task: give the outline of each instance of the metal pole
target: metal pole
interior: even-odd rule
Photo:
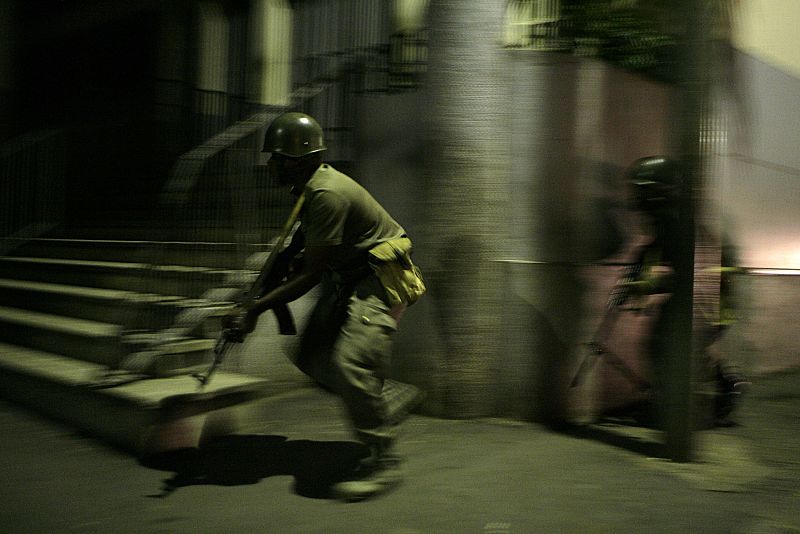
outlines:
[[[693,393],[696,378],[693,371],[696,345],[693,341],[695,308],[694,301],[694,282],[696,234],[696,211],[702,189],[703,169],[702,121],[708,110],[709,32],[709,11],[708,0],[682,0],[682,6],[686,21],[682,63],[679,67],[681,100],[679,123],[679,148],[685,168],[685,177],[679,197],[677,253],[675,269],[676,285],[674,295],[672,325],[674,334],[668,346],[664,398],[667,404],[665,427],[665,450],[667,457],[676,462],[690,462],[693,458],[692,430],[694,426]]]

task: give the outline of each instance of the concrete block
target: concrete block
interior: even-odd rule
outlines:
[[[95,387],[105,371],[103,366],[0,343],[0,395],[88,433],[113,445],[138,454],[145,454],[198,445],[200,440],[236,431],[237,425],[236,413],[240,406],[269,394],[269,383],[265,380],[219,371],[203,389],[192,376],[141,379],[106,388]]]

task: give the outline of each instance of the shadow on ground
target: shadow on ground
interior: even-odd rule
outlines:
[[[295,492],[304,497],[321,499],[330,498],[331,487],[351,474],[361,459],[368,455],[368,451],[361,443],[344,441],[289,440],[285,437],[272,435],[230,435],[217,438],[198,448],[188,448],[151,455],[140,459],[141,464],[148,468],[172,472],[172,476],[164,481],[160,492],[149,497],[165,498],[181,487],[196,485],[213,485],[230,486],[254,484],[267,477],[283,475],[295,477]]]
[[[668,457],[663,435],[654,422],[653,405],[645,400],[638,402],[632,402],[625,406],[607,412],[589,424],[582,424],[566,422],[554,425],[553,430],[581,439],[595,441],[647,457],[664,459]]]
[[[588,440],[592,440],[648,457],[657,458],[666,458],[666,453],[664,445],[655,431],[632,422],[608,419],[589,425],[567,425],[555,429],[566,435]]]

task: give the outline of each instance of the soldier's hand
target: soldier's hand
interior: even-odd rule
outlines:
[[[244,341],[245,337],[255,329],[258,317],[249,310],[240,306],[238,306],[229,312],[223,317],[222,324],[223,328],[226,332],[226,336],[230,341],[240,343]]]

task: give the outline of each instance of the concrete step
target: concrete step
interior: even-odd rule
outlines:
[[[21,345],[44,349],[83,359],[88,354],[92,361],[109,365],[126,365],[157,376],[164,376],[188,372],[205,361],[221,329],[219,320],[232,303],[137,293],[126,291],[0,279],[0,330],[7,340]],[[158,342],[157,355],[151,348]]]
[[[156,377],[173,376],[181,374],[188,374],[201,371],[208,363],[217,338],[197,338],[186,336],[167,338],[160,332],[143,332],[124,335],[122,339],[126,354],[121,360],[119,366],[122,369],[150,375]]]
[[[238,228],[234,228],[231,221],[207,221],[199,219],[196,214],[176,215],[174,219],[165,223],[154,220],[140,221],[142,214],[134,212],[126,215],[93,215],[91,219],[69,222],[64,226],[49,233],[46,237],[70,239],[99,240],[193,242],[212,242],[216,243],[237,242],[242,233],[258,232],[267,238],[256,241],[266,242],[278,234],[292,207],[290,196],[284,192],[289,202],[273,207],[256,204],[265,211],[247,215],[253,222],[243,222]]]
[[[123,290],[144,293],[180,296],[194,298],[200,297],[208,288],[238,285],[242,272],[238,270],[179,265],[152,265],[143,263],[99,261],[68,259],[8,256],[1,256],[0,261],[0,278],[51,283],[76,286]]]
[[[120,326],[113,324],[42,313],[14,308],[0,307],[0,338],[6,342],[39,350],[56,353],[75,358],[106,365],[114,365],[119,361],[123,354],[120,338]]]
[[[108,387],[107,369],[103,366],[50,353],[0,342],[0,395],[86,432],[119,447],[141,455],[197,445],[199,441],[214,435],[230,433],[236,431],[236,410],[253,400],[269,395],[269,383],[265,380],[222,371],[217,372],[209,384],[201,389],[198,381],[188,375],[165,378],[150,378],[119,380],[115,386]]]
[[[11,307],[51,314],[69,316],[82,319],[119,323],[115,318],[122,318],[123,313],[120,308],[126,303],[141,300],[145,296],[129,291],[76,286],[12,279],[0,279],[0,306]]]
[[[121,325],[125,330],[158,330],[170,327],[178,314],[193,309],[224,307],[226,301],[202,299],[191,299],[183,297],[168,295],[146,294],[123,290],[88,287],[10,279],[0,279],[0,306],[103,322],[108,322]],[[208,315],[218,317],[221,312]]]
[[[206,360],[220,331],[219,318],[230,307],[235,289],[255,278],[256,271],[232,270],[186,265],[152,265],[132,262],[97,261],[59,257],[1,256],[0,271],[7,276],[0,279],[0,339],[10,343],[114,367],[118,366],[157,376],[166,376],[189,372]],[[60,252],[70,251],[75,255],[91,253],[96,244],[98,252],[104,249],[96,243],[77,243],[56,240],[67,247]],[[256,252],[253,257],[266,256],[267,252]],[[157,348],[147,341],[148,335],[150,340],[158,342]],[[38,244],[53,243],[53,240],[43,240]]]
[[[269,250],[269,244],[248,244],[229,242],[159,242],[144,240],[74,239],[39,238],[26,240],[20,239],[14,240],[8,239],[4,240],[6,247],[12,251],[9,255],[24,257],[48,258],[118,262],[154,263],[162,265],[175,265],[198,266],[217,268],[242,268],[247,258],[257,253],[262,253]]]

